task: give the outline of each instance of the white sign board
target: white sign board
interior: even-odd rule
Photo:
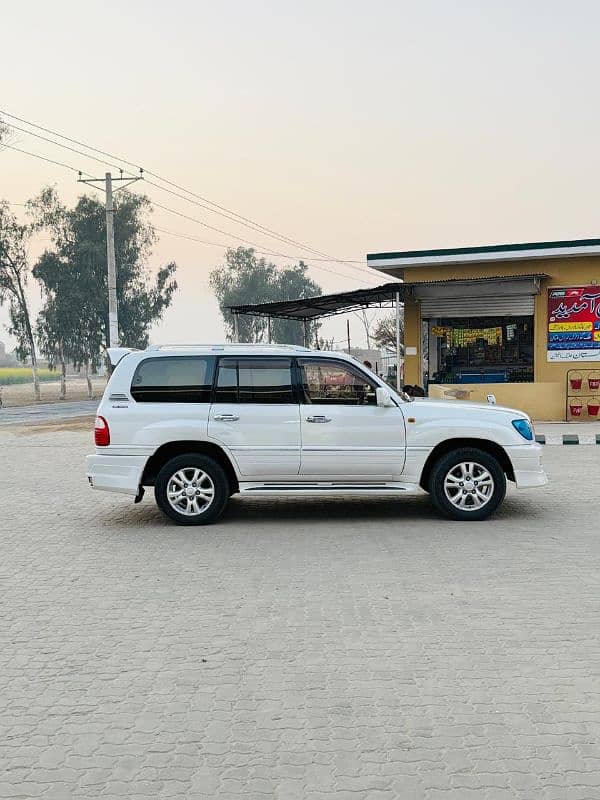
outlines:
[[[547,351],[547,358],[548,362],[558,363],[559,362],[570,362],[570,363],[582,361],[589,362],[600,362],[600,350],[579,350],[575,351]]]

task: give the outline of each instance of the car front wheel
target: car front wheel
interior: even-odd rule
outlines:
[[[485,451],[475,448],[460,448],[444,455],[434,464],[429,483],[429,490],[435,506],[447,517],[457,520],[471,520],[475,521],[487,519],[497,508],[504,498],[506,491],[506,478],[502,467],[496,458]]]
[[[189,453],[172,458],[160,469],[155,482],[155,498],[158,506],[169,518],[181,525],[205,525],[216,521],[222,514],[230,494],[228,480],[221,466],[214,460],[201,454]]]

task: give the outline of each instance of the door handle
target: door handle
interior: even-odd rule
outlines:
[[[315,415],[311,416],[307,416],[305,421],[312,423],[326,423],[331,422],[331,418],[321,415]]]
[[[239,420],[239,416],[234,414],[218,414],[213,417],[214,421],[218,421],[231,422]]]

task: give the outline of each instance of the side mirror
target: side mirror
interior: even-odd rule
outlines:
[[[386,388],[382,387],[376,387],[376,396],[377,406],[382,407],[386,407],[395,406],[391,396],[389,392]]]

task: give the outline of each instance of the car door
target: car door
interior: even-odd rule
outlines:
[[[398,478],[403,470],[405,455],[405,431],[404,418],[398,406],[380,407],[376,401],[376,383],[357,367],[341,360],[325,357],[298,359],[299,380],[301,391],[301,475],[307,478],[339,480],[392,480]]]
[[[249,480],[283,480],[298,477],[300,462],[300,421],[298,400],[292,377],[292,359],[283,357],[220,357],[217,368],[213,403],[210,410],[208,432],[211,439],[227,447],[237,463],[242,477]]]

